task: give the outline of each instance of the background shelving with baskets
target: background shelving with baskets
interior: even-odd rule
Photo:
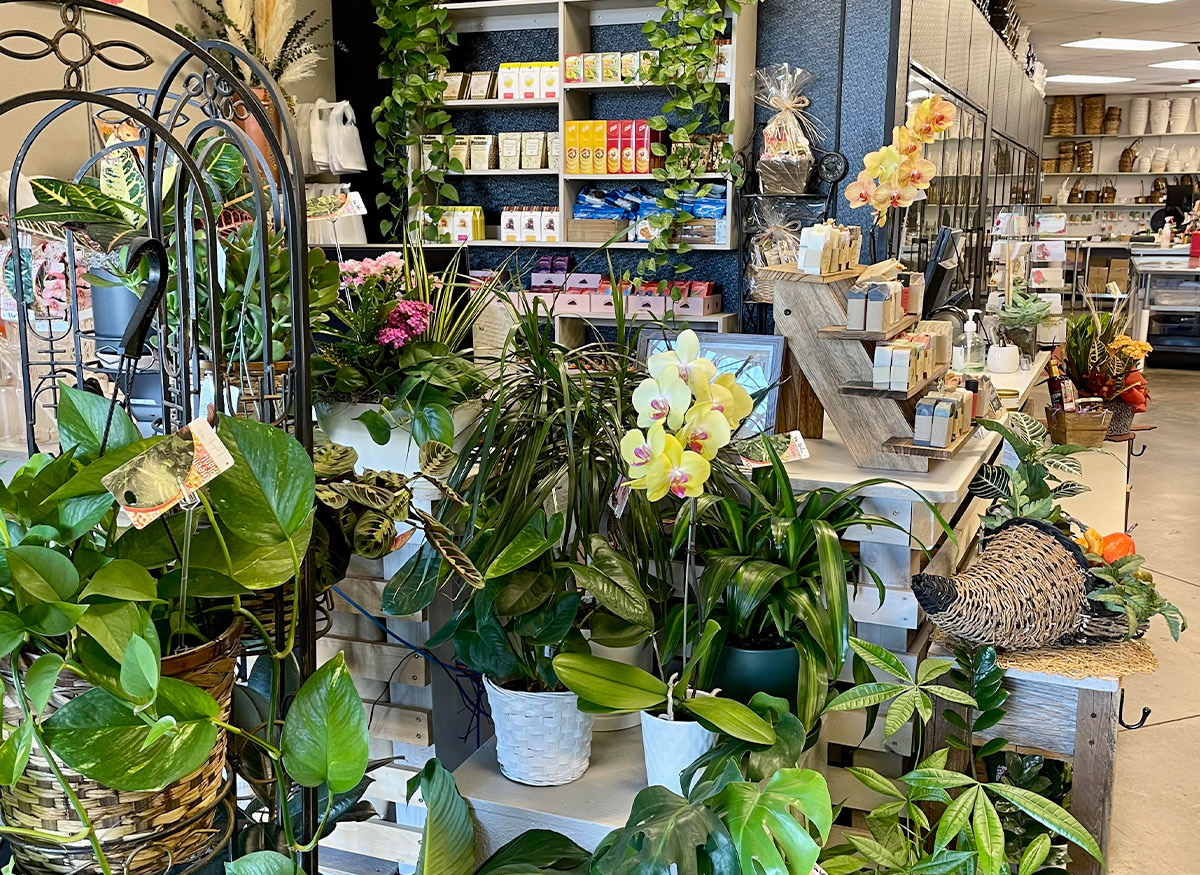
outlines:
[[[1088,204],[1142,207],[1135,199],[1143,197],[1152,202],[1156,192],[1166,192],[1160,182],[1156,190],[1154,182],[1160,178],[1170,181],[1200,171],[1200,104],[1195,90],[1138,94],[1090,95],[1061,95],[1047,99],[1048,128],[1042,151],[1043,196],[1053,199],[1064,182],[1078,190]],[[1155,101],[1170,101],[1170,110],[1155,124]],[[1148,101],[1144,123],[1139,120],[1138,102]],[[1115,191],[1108,202],[1100,193],[1107,184]],[[1144,165],[1148,154],[1153,162],[1149,168]],[[1087,198],[1089,189],[1096,193]]]

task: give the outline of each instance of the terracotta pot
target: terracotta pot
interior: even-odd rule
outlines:
[[[248,137],[260,151],[270,170],[273,179],[278,183],[280,179],[278,164],[268,144],[267,135],[257,120],[246,108],[243,102],[239,100],[236,105],[234,122]],[[282,130],[278,110],[270,100],[264,88],[255,86],[250,88],[265,112],[277,140],[281,135]]]

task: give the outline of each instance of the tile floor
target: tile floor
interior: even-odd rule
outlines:
[[[1130,521],[1138,524],[1132,535],[1155,575],[1158,589],[1194,622],[1176,645],[1159,619],[1148,634],[1161,666],[1154,675],[1129,678],[1126,683],[1126,720],[1135,723],[1143,705],[1153,710],[1144,728],[1135,731],[1121,730],[1118,735],[1108,875],[1200,872],[1194,842],[1200,822],[1200,779],[1192,764],[1200,746],[1200,460],[1195,449],[1200,436],[1200,372],[1152,370],[1149,375],[1154,400],[1143,420],[1159,427],[1146,438],[1146,454],[1132,462]]]

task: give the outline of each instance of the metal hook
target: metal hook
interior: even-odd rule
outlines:
[[[1143,444],[1140,451],[1134,452],[1131,446],[1130,455],[1135,458],[1144,455],[1148,447],[1148,444]]]
[[[1150,707],[1143,707],[1140,719],[1136,724],[1129,724],[1125,721],[1123,712],[1125,697],[1125,690],[1121,688],[1119,701],[1118,720],[1120,726],[1128,730],[1136,730],[1143,727],[1151,713]]]

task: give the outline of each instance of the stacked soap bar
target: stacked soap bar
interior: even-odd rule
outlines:
[[[802,272],[812,274],[830,274],[851,269],[859,263],[862,244],[862,231],[858,226],[847,227],[835,224],[833,220],[801,229],[798,253],[798,267]]]
[[[904,287],[900,281],[890,281],[854,285],[848,293],[846,328],[850,330],[858,330],[886,332],[903,320],[906,314]]]
[[[934,360],[936,365],[949,365],[952,357],[953,340],[951,323],[937,320],[924,320],[916,324],[914,333],[927,335],[932,339]]]
[[[911,335],[907,337],[876,345],[874,353],[872,379],[872,387],[899,391],[906,391],[930,378],[934,368],[931,339],[927,336]]]
[[[964,388],[947,393],[929,393],[917,403],[914,427],[914,445],[946,449],[972,427],[970,397]]]

